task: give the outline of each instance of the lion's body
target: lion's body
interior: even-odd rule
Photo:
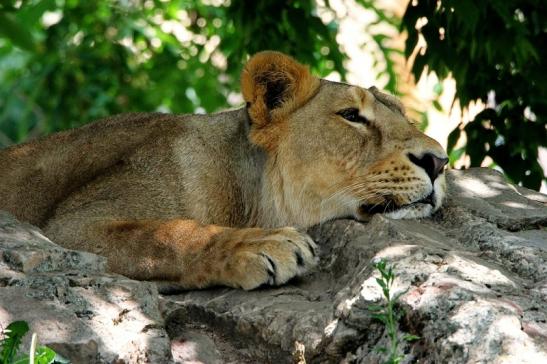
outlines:
[[[286,226],[307,227],[324,220],[347,216],[362,218],[367,215],[361,206],[390,205],[406,206],[391,215],[425,216],[440,205],[444,191],[443,178],[431,177],[429,165],[413,155],[434,154],[442,158],[444,153],[438,144],[416,130],[404,117],[402,107],[392,98],[375,91],[314,79],[304,68],[285,56],[275,53],[262,53],[249,62],[243,75],[242,90],[248,104],[246,108],[210,115],[126,114],[0,151],[0,208],[10,211],[21,219],[41,226],[47,235],[66,247],[90,251],[107,256],[111,270],[137,278],[174,280],[187,287],[201,287],[220,284],[249,289],[264,284],[279,284],[310,269],[316,262],[316,247],[309,237]],[[343,119],[337,111],[358,108],[367,119],[366,127]],[[431,195],[431,204],[416,203]]]

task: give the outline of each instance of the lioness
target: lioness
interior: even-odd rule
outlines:
[[[245,66],[241,78],[241,87],[246,104],[245,108],[209,115],[125,114],[0,151],[0,209],[8,210],[21,219],[42,227],[46,235],[66,247],[93,252],[107,257],[110,270],[136,279],[171,280],[189,288],[223,285],[249,290],[265,284],[280,285],[312,268],[317,260],[316,245],[309,236],[299,230],[329,219],[351,217],[361,220],[374,213],[383,213],[393,218],[424,217],[439,209],[445,194],[444,167],[447,161],[446,154],[438,143],[417,130],[405,116],[404,108],[397,99],[378,91],[316,78],[305,67],[284,54],[268,51],[253,56]]]

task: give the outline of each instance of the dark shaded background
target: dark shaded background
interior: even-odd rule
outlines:
[[[0,147],[23,141],[29,138],[81,125],[104,116],[127,111],[212,112],[238,103],[238,77],[240,69],[249,55],[264,49],[281,50],[310,65],[316,75],[325,76],[336,70],[344,78],[344,62],[347,57],[336,41],[339,19],[326,23],[317,15],[318,6],[329,9],[329,1],[294,0],[232,1],[87,0],[0,0]],[[407,35],[405,55],[413,64],[412,70],[417,79],[424,72],[434,72],[441,78],[451,75],[457,83],[456,97],[463,106],[474,100],[481,100],[489,106],[469,123],[461,125],[450,134],[448,145],[451,163],[468,154],[472,166],[480,165],[487,156],[515,182],[538,190],[545,177],[538,160],[538,147],[547,145],[547,73],[544,60],[547,56],[547,9],[544,0],[447,0],[400,2],[406,9],[403,17],[399,18],[382,10],[380,1],[356,0],[357,4],[374,12],[377,24],[385,24]],[[400,51],[388,46],[384,35],[375,33],[371,39],[380,51],[381,70],[387,77],[386,90],[399,94],[392,56]],[[423,37],[427,45],[416,53],[419,37]],[[463,134],[468,143],[456,149],[456,143]]]

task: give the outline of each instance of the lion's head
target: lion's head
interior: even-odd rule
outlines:
[[[405,115],[404,107],[397,98],[381,92],[374,88],[366,89],[356,86],[319,79],[312,76],[307,68],[285,55],[275,52],[262,52],[251,58],[242,72],[242,90],[252,124],[250,135],[252,142],[264,148],[270,157],[268,170],[269,188],[277,191],[269,194],[281,224],[291,222],[306,226],[337,217],[352,217],[363,220],[374,213],[383,213],[392,218],[408,218],[428,216],[442,205],[446,189],[444,168],[448,160],[445,152],[437,142],[419,131]]]

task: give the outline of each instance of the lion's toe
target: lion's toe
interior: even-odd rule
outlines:
[[[237,250],[226,265],[225,274],[228,281],[234,286],[249,290],[264,285],[281,285],[293,278],[305,274],[318,264],[318,247],[308,235],[299,232],[292,228],[285,228],[274,231],[270,234],[253,241],[240,243]]]

